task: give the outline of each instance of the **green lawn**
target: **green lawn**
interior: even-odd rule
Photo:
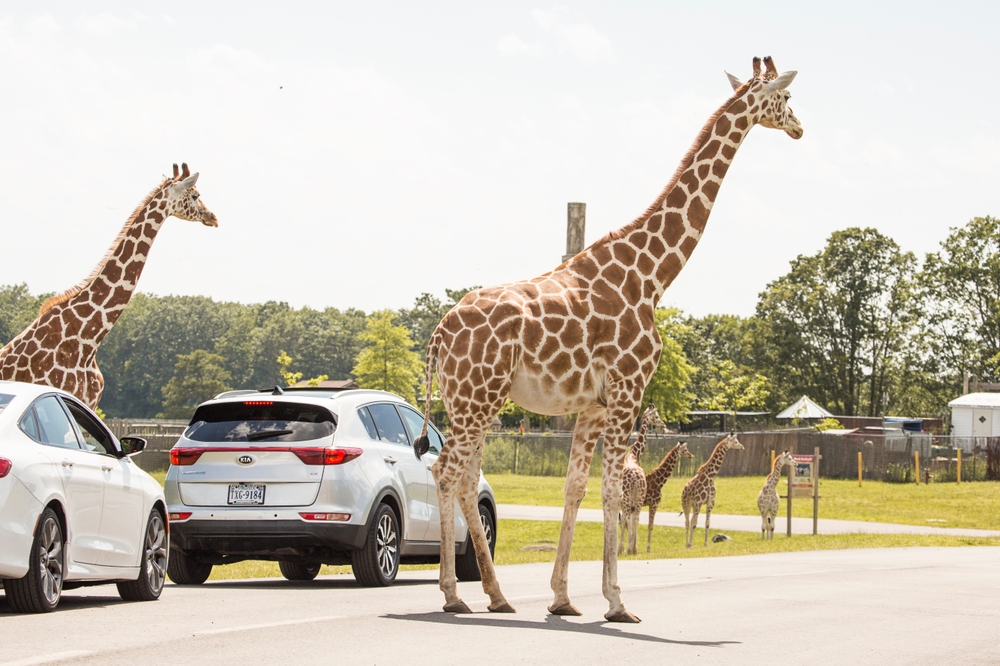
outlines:
[[[895,523],[926,526],[1000,529],[1000,482],[939,483],[927,485],[901,484],[867,481],[859,489],[857,481],[822,479],[820,485],[820,517],[825,518]],[[562,506],[564,478],[560,477],[537,477],[507,474],[488,477],[499,503],[551,506]],[[725,477],[716,479],[717,497],[714,513],[740,515],[759,515],[756,500],[765,477]],[[686,479],[672,479],[665,486],[659,512],[680,512],[680,493]],[[601,508],[600,478],[591,478],[582,506],[586,508]],[[793,516],[812,517],[812,500],[799,500],[793,503]],[[784,480],[779,485],[779,494],[784,494]]]

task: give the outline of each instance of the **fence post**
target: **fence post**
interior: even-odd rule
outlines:
[[[858,479],[859,487],[862,487],[863,471],[863,460],[862,453],[860,450],[857,455],[858,465]]]
[[[775,458],[775,450],[771,448],[770,455],[770,470],[773,470]]]
[[[794,463],[788,465],[787,486],[787,515],[786,536],[789,537],[792,535],[792,503],[793,485]]]
[[[515,444],[513,460],[512,474],[517,475],[518,461],[519,444],[522,436],[517,436],[515,440]]]
[[[961,483],[962,477],[961,479],[962,465],[962,449],[958,447],[957,452],[957,483]]]
[[[917,485],[920,485],[920,472],[919,455],[919,451],[915,449],[914,453],[915,467],[915,481]]]
[[[818,535],[818,511],[819,489],[820,475],[819,468],[821,456],[819,447],[814,447],[813,483],[813,535]]]

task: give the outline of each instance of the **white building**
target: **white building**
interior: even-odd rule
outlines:
[[[1000,436],[1000,393],[991,393],[980,392],[964,395],[948,403],[952,413],[952,435],[959,437],[993,437]]]

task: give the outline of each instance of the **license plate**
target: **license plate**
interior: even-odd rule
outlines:
[[[228,504],[233,505],[260,505],[264,504],[265,489],[265,484],[229,484],[228,500]]]

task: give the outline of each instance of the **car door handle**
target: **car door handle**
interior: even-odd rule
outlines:
[[[102,470],[105,472],[109,472],[113,470],[113,467],[111,466],[102,466]]]
[[[426,468],[428,470],[432,470],[433,464],[429,465],[427,465]]]
[[[63,467],[73,467],[73,463],[71,461],[67,460],[63,460],[61,464],[62,464]]]
[[[384,459],[385,462],[393,465],[397,463],[397,459],[391,456],[385,456]]]

